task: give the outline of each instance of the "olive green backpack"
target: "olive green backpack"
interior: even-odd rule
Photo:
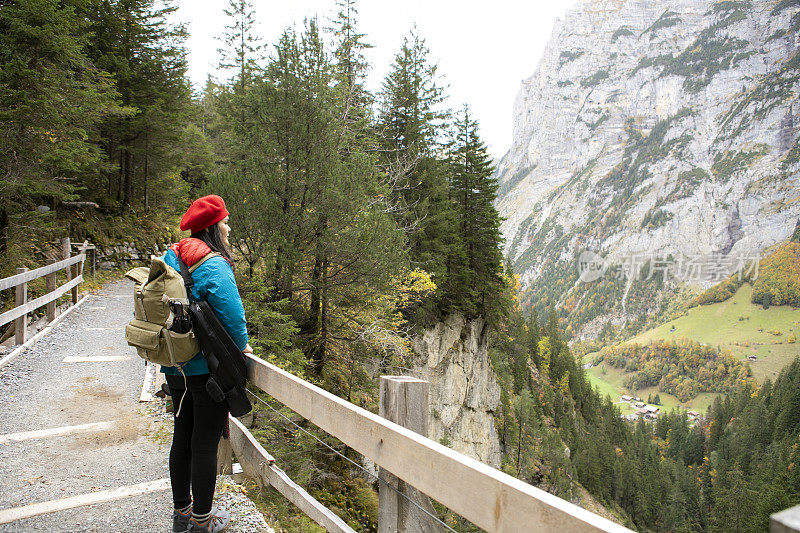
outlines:
[[[125,276],[135,281],[134,292],[134,319],[126,326],[125,337],[129,345],[136,347],[139,356],[148,361],[164,366],[180,367],[195,356],[199,351],[199,346],[193,332],[189,330],[184,333],[171,331],[175,317],[169,301],[187,306],[188,302],[184,281],[180,273],[159,258],[152,258],[150,267],[137,267],[127,272]],[[219,254],[211,252],[189,269],[191,273],[208,259]]]

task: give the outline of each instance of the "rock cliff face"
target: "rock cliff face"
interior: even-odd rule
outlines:
[[[414,349],[418,357],[415,374],[429,381],[429,438],[445,443],[460,452],[495,467],[499,467],[501,458],[498,436],[494,424],[494,413],[499,403],[500,390],[488,357],[488,344],[484,321],[480,319],[467,321],[461,315],[452,315],[434,327],[425,331],[414,340]]]
[[[660,306],[659,291],[687,280],[664,269],[656,284],[624,275],[587,284],[580,280],[576,259],[585,249],[599,253],[605,264],[625,264],[630,257],[685,259],[714,256],[717,265],[708,268],[731,271],[741,257],[750,258],[790,236],[799,215],[800,147],[797,143],[800,123],[800,0],[594,0],[582,4],[556,23],[549,44],[534,74],[523,83],[514,106],[514,140],[511,148],[498,165],[499,193],[497,208],[506,219],[502,226],[507,254],[522,282],[523,304],[542,306],[555,301],[580,325],[611,317],[623,322],[640,313],[652,313]],[[716,281],[708,277],[694,281],[703,287]]]

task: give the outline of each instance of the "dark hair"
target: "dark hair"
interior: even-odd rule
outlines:
[[[225,244],[223,240],[217,224],[213,224],[207,228],[191,235],[192,238],[195,238],[200,240],[207,244],[212,251],[221,254],[229,263],[234,270],[235,270],[234,262],[230,250]]]

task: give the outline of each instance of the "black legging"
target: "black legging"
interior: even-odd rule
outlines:
[[[180,409],[180,415],[174,417],[174,431],[169,460],[169,465],[174,504],[174,508],[183,508],[193,502],[193,511],[197,514],[204,514],[211,511],[216,479],[217,447],[227,420],[227,402],[214,402],[204,388],[209,375],[188,376],[185,386],[183,376],[166,375],[166,379],[171,391],[174,412],[177,414],[186,385],[188,389]]]

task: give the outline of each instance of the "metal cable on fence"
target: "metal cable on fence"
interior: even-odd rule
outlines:
[[[299,425],[247,388],[247,392],[251,394],[255,399],[267,407],[301,431],[311,437],[334,453],[379,482],[383,484],[402,497],[412,505],[453,533],[458,533],[439,518],[431,513],[408,496],[368,470],[343,454],[325,442],[315,435]]]

